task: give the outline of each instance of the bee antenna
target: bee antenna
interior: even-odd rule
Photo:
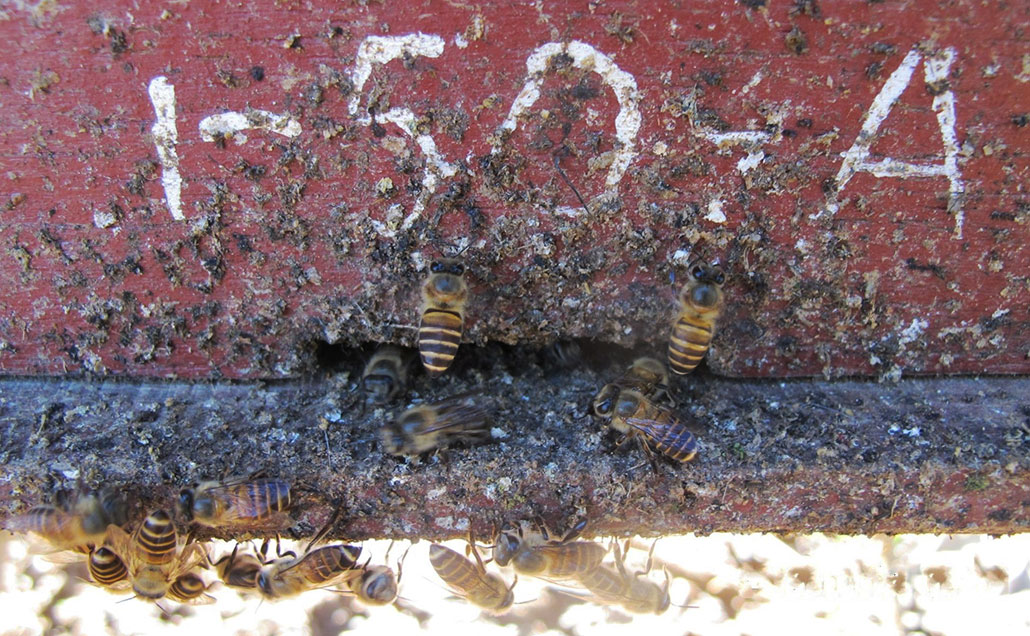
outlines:
[[[560,157],[558,153],[554,153],[554,164],[558,172],[564,181],[570,188],[573,192],[585,211],[589,215],[590,211],[588,206],[585,201],[561,167],[560,162]]]

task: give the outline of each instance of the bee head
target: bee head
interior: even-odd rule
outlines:
[[[180,512],[187,521],[192,521],[194,517],[194,512],[195,502],[193,489],[187,488],[180,491],[178,502],[178,507]]]
[[[365,599],[384,604],[392,602],[397,597],[397,586],[393,571],[385,567],[376,567],[366,570],[362,576],[361,583],[362,595]]]
[[[605,418],[611,417],[619,392],[619,388],[613,384],[609,384],[604,386],[594,399],[593,404],[593,409],[595,414],[600,417]]]
[[[505,529],[497,537],[493,554],[495,562],[501,566],[505,566],[510,562],[520,546],[520,538],[510,529]]]
[[[263,595],[270,598],[275,596],[272,584],[272,579],[267,568],[263,568],[256,577],[257,587],[259,588]]]
[[[725,281],[725,275],[721,268],[704,264],[697,264],[692,267],[691,272],[692,279],[698,282],[715,284],[721,286]]]

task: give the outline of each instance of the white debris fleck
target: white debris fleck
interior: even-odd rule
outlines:
[[[114,213],[107,211],[98,209],[94,211],[94,225],[98,228],[103,229],[116,224],[118,219]]]
[[[446,487],[440,487],[426,492],[426,497],[429,499],[435,499],[446,493],[447,489]]]
[[[462,33],[457,33],[454,37],[454,44],[459,48],[463,49],[468,47],[469,43]]]
[[[754,152],[750,152],[743,158],[738,161],[737,166],[738,171],[744,174],[759,165],[765,157],[765,153],[761,149]]]
[[[446,516],[444,517],[438,517],[434,519],[434,524],[441,528],[448,529],[455,529],[454,519],[453,516]]]
[[[723,210],[724,202],[720,199],[716,198],[711,200],[708,205],[708,211],[704,218],[715,223],[725,223],[727,219]]]
[[[507,432],[502,429],[497,427],[493,427],[490,432],[492,438],[499,439],[503,439],[509,436]]]
[[[899,344],[903,346],[915,341],[922,335],[928,326],[928,322],[925,320],[916,318],[912,320],[911,324],[900,333]]]

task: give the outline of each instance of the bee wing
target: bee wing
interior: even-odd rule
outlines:
[[[660,422],[654,419],[646,418],[629,417],[624,420],[629,426],[645,435],[649,438],[653,438],[661,436],[669,427],[672,421],[666,422]]]
[[[437,407],[439,415],[435,424],[422,431],[426,433],[441,432],[462,432],[484,430],[487,426],[489,411],[485,406],[478,402],[474,402],[466,398],[459,400],[455,399],[453,403],[439,403]]]
[[[110,525],[105,535],[103,544],[122,560],[130,574],[135,571],[135,565],[138,561],[138,551],[133,544],[133,540],[132,536],[119,527]]]

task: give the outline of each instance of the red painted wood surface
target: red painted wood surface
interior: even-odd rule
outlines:
[[[728,270],[727,305],[708,365],[721,374],[754,376],[1030,372],[1030,209],[1027,148],[1030,66],[1025,47],[1030,8],[1025,2],[705,2],[655,8],[648,2],[459,5],[441,2],[342,5],[330,2],[141,4],[101,1],[4,8],[5,59],[0,65],[0,372],[23,374],[81,372],[190,377],[276,377],[301,371],[315,342],[412,341],[426,262],[465,247],[472,294],[466,335],[474,341],[545,342],[562,336],[662,346],[688,262],[701,256]],[[173,88],[182,221],[170,209],[149,87],[160,76]],[[296,137],[255,129],[205,142],[198,127],[208,116],[249,108],[284,115],[301,127]],[[937,176],[881,175],[862,169],[841,185],[841,167],[871,133],[868,162],[946,165],[949,99],[954,103],[952,166]],[[362,42],[422,33],[423,48],[371,69],[359,91]],[[525,108],[511,134],[500,132],[520,93],[535,78],[541,95]],[[425,151],[413,134],[432,139],[445,165],[430,192]],[[609,82],[626,81],[641,122],[636,132]],[[555,157],[591,207],[587,216],[553,165]],[[875,132],[867,128],[877,100],[893,106]],[[606,188],[611,161],[629,158],[624,176]],[[552,43],[540,73],[527,72],[527,59]],[[406,132],[385,115],[409,109],[414,124]],[[732,143],[734,133],[749,133],[751,142]],[[572,52],[597,52],[585,62]]]

